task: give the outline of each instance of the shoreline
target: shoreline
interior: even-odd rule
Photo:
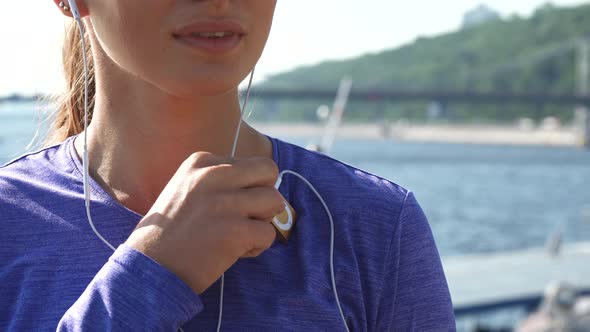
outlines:
[[[572,127],[551,128],[546,129],[536,128],[522,129],[515,126],[505,125],[490,125],[418,124],[392,125],[387,128],[378,124],[345,124],[340,125],[336,133],[336,138],[377,139],[388,139],[403,142],[424,142],[447,143],[477,144],[538,146],[573,147],[582,147],[582,136],[580,131]],[[274,136],[314,136],[320,139],[325,127],[321,124],[296,123],[292,124],[277,123],[253,122],[249,125],[262,132]]]

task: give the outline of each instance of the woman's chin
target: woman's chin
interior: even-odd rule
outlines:
[[[209,97],[222,96],[236,91],[238,84],[234,82],[222,81],[217,82],[212,80],[211,81],[201,82],[193,82],[181,85],[175,84],[176,86],[166,89],[172,94],[180,98],[187,99],[198,97]]]

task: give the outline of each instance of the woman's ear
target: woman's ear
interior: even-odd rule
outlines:
[[[68,0],[53,0],[56,5],[63,15],[70,17],[73,17]],[[85,1],[83,0],[75,0],[81,17],[84,17],[89,15],[89,11]],[[65,9],[67,8],[68,10]]]

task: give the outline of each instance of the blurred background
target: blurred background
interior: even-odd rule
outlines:
[[[590,93],[590,1],[558,0],[548,3],[537,0],[455,0],[451,2],[370,0],[279,1],[271,36],[257,68],[247,119],[253,126],[270,135],[313,149],[381,176],[412,190],[428,216],[442,259],[454,302],[459,331],[590,331]],[[60,92],[64,85],[61,70],[61,44],[64,32],[64,19],[51,1],[23,0],[6,4],[0,15],[0,131],[0,165],[37,148],[53,106],[36,100],[40,97]]]

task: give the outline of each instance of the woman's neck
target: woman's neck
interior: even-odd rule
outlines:
[[[220,96],[196,96],[190,99],[184,99],[169,95],[151,84],[128,76],[118,78],[109,71],[109,77],[101,77],[97,74],[96,98],[92,121],[88,129],[88,142],[90,174],[108,193],[128,208],[145,215],[182,162],[193,152],[206,151],[219,155],[230,155],[240,115],[240,107],[236,89]],[[235,156],[242,157],[260,156],[272,158],[272,146],[266,137],[243,122]],[[83,138],[81,134],[75,142],[77,152],[81,157],[83,149]]]

